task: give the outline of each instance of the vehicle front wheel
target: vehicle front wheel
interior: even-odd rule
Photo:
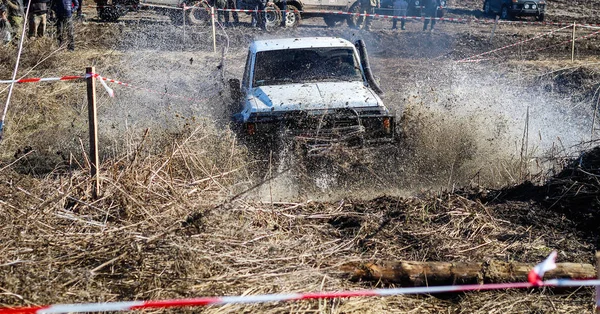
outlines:
[[[334,27],[339,26],[344,22],[346,18],[344,16],[338,15],[326,15],[324,17],[323,16],[325,24],[329,27]]]
[[[360,28],[360,24],[358,24],[359,16],[354,14],[350,14],[347,18],[347,23],[349,27],[354,28]],[[350,13],[359,13],[360,9],[360,5],[359,1],[357,1],[350,7],[349,12]]]
[[[188,22],[192,25],[209,25],[211,20],[211,7],[207,2],[203,1],[198,1],[200,2],[195,2],[191,4],[191,5],[187,10],[186,16]],[[216,9],[215,12],[216,15]]]
[[[545,20],[545,14],[543,13],[537,16],[536,15],[536,19],[539,21],[542,22]]]
[[[300,12],[296,6],[288,4],[287,9],[284,13],[282,10],[285,21],[285,27],[288,28],[293,27],[297,27],[300,23],[301,17]]]
[[[501,12],[501,19],[508,20],[514,19],[512,14],[507,6],[503,6]]]

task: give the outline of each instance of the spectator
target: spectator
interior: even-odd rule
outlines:
[[[252,27],[257,27],[257,26],[264,30],[266,30],[266,20],[265,11],[267,3],[267,0],[252,0],[250,1],[251,7],[255,10],[252,14]]]
[[[12,29],[9,21],[8,20],[7,13],[7,9],[5,5],[4,4],[0,4],[0,43],[3,45],[7,44],[11,41],[12,35]]]
[[[25,14],[24,11],[23,0],[3,0],[4,5],[7,7],[8,19],[11,25],[13,32],[13,38],[17,40],[20,38],[22,32],[23,22],[24,22],[23,18]]]
[[[78,20],[84,20],[85,18],[85,14],[82,13],[83,1],[84,0],[78,0],[79,2],[79,4],[77,10],[74,10],[78,13],[77,14],[76,16]]]
[[[379,8],[380,6],[380,0],[360,0],[359,13],[364,14],[368,14],[373,15],[375,12],[375,8]],[[364,29],[368,31],[370,30],[373,18],[373,16],[367,16],[365,20],[365,24]],[[358,18],[357,25],[361,25],[364,17],[362,15]]]
[[[78,9],[79,5],[78,0],[54,0],[53,4],[53,8],[57,20],[56,24],[57,28],[57,33],[58,43],[60,47],[65,43],[64,40],[65,33],[67,34],[68,40],[67,46],[68,50],[72,51],[75,49],[74,38],[74,30],[72,18],[72,13]]]
[[[440,4],[439,0],[426,0],[424,1],[425,9],[425,18],[424,22],[423,31],[426,31],[429,23],[429,20],[431,20],[431,26],[430,30],[433,31],[436,22],[435,18],[437,17],[437,13],[440,6]]]
[[[226,26],[231,26],[230,21],[230,15],[229,11],[224,11],[224,9],[236,9],[236,4],[234,0],[217,0],[216,3],[218,9],[220,9],[217,14],[218,18],[218,22],[221,23],[221,18],[223,17],[225,25]],[[231,15],[232,15],[233,18],[235,23],[238,24],[239,20],[238,13],[234,11]]]
[[[405,30],[405,18],[407,13],[408,3],[406,0],[395,0],[393,3],[394,12],[394,16],[393,23],[392,29],[394,30],[397,29],[397,24],[398,18],[396,17],[400,16],[401,26],[401,30]]]
[[[31,0],[31,6],[29,10],[29,38],[41,37],[45,36],[47,21],[48,4],[49,0]]]

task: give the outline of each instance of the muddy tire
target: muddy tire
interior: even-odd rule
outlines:
[[[354,28],[360,28],[360,26],[358,23],[359,16],[351,14],[346,18],[347,24],[349,27]],[[350,7],[349,12],[350,13],[359,13],[360,9],[360,3],[357,1]]]
[[[503,6],[501,10],[500,18],[504,20],[511,20],[513,19],[513,15],[512,14],[509,10],[507,6]]]
[[[287,6],[287,11],[283,12],[282,10],[282,15],[284,16],[285,20],[285,27],[287,28],[291,28],[296,27],[300,24],[301,18],[300,12],[296,6],[289,4]]]
[[[188,9],[186,14],[187,22],[192,25],[209,25],[211,20],[211,15],[210,17],[211,7],[207,2],[201,1],[200,2],[196,2],[192,4],[192,6]],[[216,15],[216,10],[215,13]]]
[[[342,16],[336,15],[327,15],[323,17],[324,19],[325,24],[329,27],[335,27],[339,26],[344,22],[346,18]]]
[[[486,0],[484,3],[483,10],[483,15],[487,17],[491,16],[492,14],[491,7],[489,1],[490,0]]]
[[[265,15],[264,13],[265,23],[267,30],[279,27],[281,26],[282,17],[282,13],[280,9],[275,5],[273,4],[269,4],[265,9]]]
[[[543,14],[541,14],[537,16],[536,15],[536,20],[540,22],[543,22],[545,19],[545,14],[541,13]]]

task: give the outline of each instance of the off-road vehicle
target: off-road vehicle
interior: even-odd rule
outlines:
[[[276,27],[281,25],[281,20],[285,18],[285,27],[294,27],[300,24],[300,19],[314,17],[323,17],[326,24],[331,27],[342,24],[352,16],[347,15],[326,13],[326,11],[339,11],[348,12],[353,6],[357,11],[358,1],[354,0],[330,0],[326,2],[319,0],[275,0],[268,2],[265,15],[267,27]],[[209,24],[210,20],[210,8],[215,5],[213,0],[94,0],[98,6],[98,16],[105,21],[115,21],[129,12],[138,10],[144,7],[150,7],[168,14],[174,23],[182,23],[184,15],[178,10],[171,10],[174,8],[189,7],[185,14],[186,22],[195,25]],[[251,10],[255,9],[253,1],[247,0],[241,0],[237,2],[239,9]]]
[[[309,155],[320,155],[336,145],[353,146],[370,146],[395,141],[395,117],[383,103],[380,97],[383,93],[371,72],[364,43],[361,39],[354,44],[342,38],[319,37],[315,38],[295,38],[253,41],[249,49],[244,73],[241,83],[238,78],[229,80],[233,100],[230,110],[235,132],[253,149],[269,149],[292,140],[303,147]]]
[[[539,21],[544,21],[545,16],[546,2],[545,0],[484,0],[483,13],[489,16],[495,14],[499,14],[501,19],[512,19],[517,16],[534,16]]]

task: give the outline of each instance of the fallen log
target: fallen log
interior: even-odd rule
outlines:
[[[357,281],[373,281],[398,284],[402,286],[421,286],[492,283],[513,282],[526,282],[529,271],[536,265],[527,263],[495,261],[483,262],[428,262],[400,261],[398,262],[386,262],[379,265],[372,263],[349,263],[341,266],[340,271],[350,274],[350,280]],[[593,264],[565,263],[557,263],[557,268],[546,273],[544,279],[564,278],[577,279],[591,279],[596,278],[596,270]]]

